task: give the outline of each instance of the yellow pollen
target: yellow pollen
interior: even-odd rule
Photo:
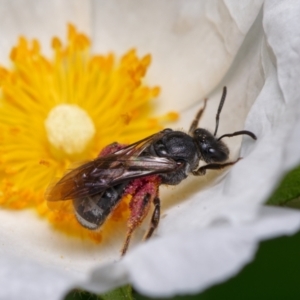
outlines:
[[[48,116],[45,121],[45,127],[47,132],[47,136],[51,144],[57,148],[63,150],[65,153],[70,154],[81,153],[92,139],[96,132],[93,122],[86,111],[81,108],[77,105],[73,104],[61,104],[56,106],[49,112]]]
[[[177,113],[170,113],[160,117],[152,117],[153,102],[160,92],[159,86],[148,87],[144,77],[151,62],[151,54],[139,58],[134,48],[130,50],[118,59],[112,52],[105,55],[91,54],[91,42],[87,36],[78,32],[73,25],[68,25],[68,32],[66,42],[54,37],[51,44],[53,53],[50,58],[44,56],[38,40],[30,41],[22,35],[11,51],[10,56],[12,68],[0,67],[0,206],[10,209],[20,209],[33,208],[51,223],[54,228],[73,236],[90,239],[96,242],[100,242],[116,223],[121,224],[128,215],[128,199],[122,200],[103,227],[103,233],[93,232],[82,227],[78,222],[73,212],[72,200],[53,202],[53,208],[44,201],[45,191],[54,178],[60,177],[70,168],[71,164],[95,159],[103,148],[113,142],[128,144],[135,142],[160,130],[177,118]]]

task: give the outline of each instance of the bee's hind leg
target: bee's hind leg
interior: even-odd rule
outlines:
[[[132,228],[128,228],[125,241],[121,250],[121,256],[124,256],[126,254],[129,244],[132,234],[135,228],[131,227]]]
[[[140,192],[135,195],[134,196],[129,204],[131,212],[127,224],[128,229],[127,230],[126,238],[121,251],[121,255],[124,256],[128,248],[132,234],[136,228],[140,225],[148,213],[151,202],[151,194],[149,193],[144,193]]]
[[[139,186],[137,190],[132,196],[129,206],[130,212],[130,216],[127,223],[127,231],[126,238],[121,251],[121,255],[124,256],[128,248],[130,241],[132,235],[135,229],[140,225],[147,215],[150,209],[151,203],[154,203],[155,207],[151,222],[151,226],[146,234],[145,239],[149,238],[157,226],[159,221],[160,209],[160,205],[158,197],[157,197],[160,181],[159,177],[155,176],[150,176],[143,179],[138,179],[136,180]]]
[[[160,199],[157,197],[155,197],[153,202],[154,206],[154,210],[152,216],[149,229],[148,230],[144,237],[145,240],[149,239],[152,235],[154,231],[158,226],[160,218]]]

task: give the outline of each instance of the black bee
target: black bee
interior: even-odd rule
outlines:
[[[204,106],[197,114],[190,127],[188,134],[170,129],[166,129],[130,145],[123,145],[114,143],[104,148],[95,160],[88,162],[64,175],[56,184],[48,189],[46,196],[47,201],[72,200],[76,217],[81,225],[91,230],[99,229],[125,195],[130,195],[131,199],[129,204],[130,216],[127,222],[127,235],[121,251],[122,256],[126,253],[132,233],[141,223],[149,212],[152,202],[154,206],[150,225],[144,239],[149,239],[158,225],[160,216],[159,186],[162,184],[177,185],[190,174],[197,176],[204,175],[208,169],[219,170],[232,165],[239,161],[225,162],[229,156],[229,149],[221,140],[225,137],[230,137],[240,135],[247,135],[256,140],[256,136],[252,132],[244,130],[216,137],[219,123],[219,118],[226,96],[226,87],[224,87],[222,96],[216,116],[216,126],[213,134],[206,130],[197,127],[206,105],[207,100],[205,99]],[[204,161],[206,165],[199,167],[200,160]]]

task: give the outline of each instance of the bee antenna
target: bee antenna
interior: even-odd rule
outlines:
[[[218,141],[225,137],[231,137],[239,135],[247,135],[249,136],[255,140],[257,139],[256,135],[253,133],[249,131],[245,130],[241,131],[239,131],[229,134],[225,134],[218,138]]]
[[[226,96],[227,92],[227,89],[225,85],[223,88],[223,91],[222,95],[218,109],[216,116],[216,125],[215,129],[214,136],[216,136],[219,124],[219,119],[222,108],[225,101]]]

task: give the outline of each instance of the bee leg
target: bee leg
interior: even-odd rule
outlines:
[[[199,169],[192,172],[193,175],[196,176],[201,176],[206,174],[206,170],[210,169],[213,170],[220,170],[229,166],[233,165],[238,162],[238,161],[243,158],[238,158],[236,161],[222,164],[214,163],[208,164],[199,168]]]
[[[126,254],[129,244],[131,237],[132,234],[135,228],[128,228],[125,241],[121,250],[121,256],[124,256]]]
[[[155,197],[153,202],[155,207],[154,208],[154,209],[151,220],[150,227],[147,232],[145,236],[144,237],[145,240],[149,239],[152,235],[154,231],[157,227],[159,223],[160,217],[160,199],[157,197]]]
[[[130,214],[127,224],[127,233],[126,238],[121,251],[121,256],[125,255],[129,245],[132,234],[136,228],[140,225],[149,212],[151,203],[155,201],[154,199],[157,197],[159,187],[161,180],[158,176],[151,176],[144,178],[141,182],[141,179],[137,179],[137,182],[140,183],[139,189],[132,195],[132,198],[129,204]],[[158,225],[158,219],[157,221],[156,221]],[[159,213],[158,218],[159,220]]]
[[[199,121],[206,107],[207,99],[208,98],[204,99],[204,104],[203,108],[200,109],[197,113],[195,117],[195,118],[191,124],[191,125],[188,132],[191,135],[193,135],[195,130],[198,126]]]
[[[122,257],[126,252],[128,248],[131,237],[134,230],[141,224],[143,220],[146,216],[149,210],[151,202],[152,197],[150,193],[142,191],[140,191],[133,197],[129,205],[131,212],[130,217],[128,221],[128,228],[126,237],[121,253]]]

